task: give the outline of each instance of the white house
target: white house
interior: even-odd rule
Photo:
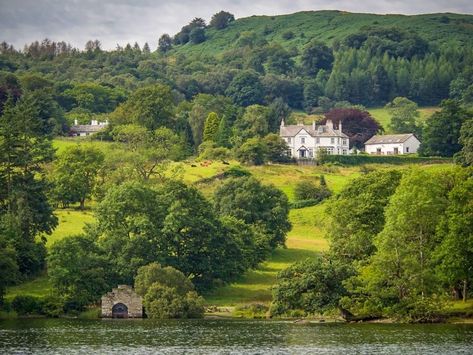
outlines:
[[[74,120],[74,124],[70,129],[70,134],[73,136],[81,136],[81,137],[90,135],[98,132],[102,130],[109,124],[108,120],[104,122],[100,122],[96,120],[92,120],[90,124],[88,125],[79,125],[77,120]]]
[[[375,135],[365,142],[365,150],[368,154],[381,155],[388,155],[409,154],[416,153],[420,145],[420,142],[414,134],[398,134],[394,135]]]
[[[328,119],[325,125],[316,125],[314,121],[312,125],[297,124],[299,125],[285,125],[284,121],[281,122],[280,131],[280,135],[286,142],[288,146],[288,155],[294,158],[314,158],[318,150],[322,149],[328,154],[345,155],[349,154],[349,139],[347,135],[342,132],[342,125],[340,122],[338,129],[335,129],[332,121]]]

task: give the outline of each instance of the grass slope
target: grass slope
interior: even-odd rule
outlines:
[[[197,45],[189,44],[178,46],[173,50],[173,54],[185,54],[216,55],[235,46],[237,40],[242,32],[251,31],[263,37],[269,42],[278,43],[287,48],[295,47],[299,50],[314,37],[331,45],[336,40],[344,39],[348,35],[355,33],[365,26],[388,27],[399,27],[408,31],[414,31],[426,39],[439,45],[446,43],[456,43],[460,46],[464,43],[471,43],[471,37],[473,33],[473,16],[456,14],[430,14],[410,16],[393,14],[385,15],[351,13],[341,11],[307,11],[287,15],[273,16],[253,16],[239,19],[230,24],[227,28],[222,30],[206,29],[207,41]],[[283,34],[289,31],[293,32],[293,38],[287,40],[283,38]]]
[[[287,238],[287,248],[281,248],[274,251],[267,261],[254,270],[250,270],[236,282],[216,289],[204,295],[208,304],[223,306],[230,306],[243,303],[258,302],[268,303],[271,299],[271,288],[276,280],[277,273],[293,263],[316,255],[329,247],[325,235],[327,220],[325,213],[325,204],[290,211],[290,219],[292,226]],[[288,197],[290,201],[294,201],[294,188],[297,181],[308,179],[315,181],[323,173],[328,185],[334,192],[338,192],[353,179],[360,175],[359,167],[322,167],[289,165],[268,165],[247,168],[254,176],[266,184],[272,184],[283,191]],[[211,198],[213,192],[218,185],[222,183],[220,179],[199,181],[221,174],[229,166],[220,162],[213,162],[209,165],[190,162],[183,162],[183,180],[188,183],[193,184],[203,192],[206,197]],[[80,233],[86,224],[94,222],[93,205],[89,203],[93,209],[82,211],[73,208],[55,210],[60,223],[52,235],[48,237],[48,248],[56,241],[68,236]],[[35,279],[14,287],[7,288],[7,299],[11,299],[17,294],[40,296],[46,295],[52,290],[46,274]],[[67,139],[54,141],[54,146],[60,151],[70,145],[78,143]],[[80,144],[93,144],[104,150],[109,148],[108,143],[84,141]],[[376,168],[386,168],[379,164]],[[238,164],[231,161],[231,165]],[[404,166],[399,168],[409,168]]]

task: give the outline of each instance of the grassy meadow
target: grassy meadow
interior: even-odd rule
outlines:
[[[232,306],[244,303],[269,303],[271,299],[271,288],[275,284],[277,273],[293,263],[313,256],[328,249],[328,242],[325,236],[325,232],[329,222],[325,212],[326,202],[319,205],[290,211],[290,220],[292,228],[287,237],[286,248],[280,248],[274,251],[267,260],[254,270],[250,270],[235,282],[215,289],[204,295],[209,305],[224,306]],[[254,176],[266,184],[272,184],[284,192],[290,201],[294,201],[294,188],[297,182],[305,179],[315,181],[323,174],[330,189],[335,193],[341,191],[345,185],[361,174],[360,167],[279,165],[267,165],[255,167],[246,167]],[[229,165],[219,161],[211,162],[202,162],[186,161],[181,163],[182,169],[182,178],[186,183],[195,185],[207,198],[211,199],[215,188],[222,183],[221,179],[216,178],[227,169],[238,164],[232,161]],[[75,207],[64,209],[58,209],[54,212],[58,218],[59,224],[51,236],[47,236],[47,248],[55,242],[67,236],[81,233],[86,223],[94,223],[93,202],[88,201],[86,210],[82,211]],[[7,299],[11,299],[18,294],[28,294],[36,296],[45,296],[52,290],[46,274],[35,279],[7,289]],[[105,152],[112,147],[108,142],[95,142],[87,140],[56,139],[53,146],[60,152],[68,146],[76,144],[82,144],[93,145]],[[381,169],[390,167],[386,165],[377,165],[372,168]],[[407,169],[408,165],[395,167],[397,169]]]

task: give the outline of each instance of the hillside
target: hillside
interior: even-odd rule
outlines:
[[[398,27],[409,32],[414,32],[430,42],[439,45],[447,43],[460,45],[471,44],[473,33],[473,16],[460,14],[429,14],[409,16],[403,15],[384,15],[351,13],[339,11],[308,11],[291,14],[276,16],[253,16],[239,19],[231,23],[227,28],[222,30],[206,29],[207,41],[197,45],[189,44],[175,47],[174,54],[195,54],[212,55],[220,53],[234,46],[241,33],[251,31],[270,42],[277,42],[288,49],[293,47],[300,49],[314,37],[330,45],[368,26],[381,28]],[[293,32],[293,38],[284,39],[283,34]]]

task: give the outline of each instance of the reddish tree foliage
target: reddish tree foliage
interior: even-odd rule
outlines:
[[[354,146],[359,149],[363,148],[365,142],[374,135],[382,131],[383,129],[377,121],[367,112],[352,108],[336,108],[328,112],[325,116],[325,118],[321,123],[326,123],[327,119],[333,120],[334,126],[338,126],[341,120],[342,124],[342,131],[350,138],[350,149]]]

